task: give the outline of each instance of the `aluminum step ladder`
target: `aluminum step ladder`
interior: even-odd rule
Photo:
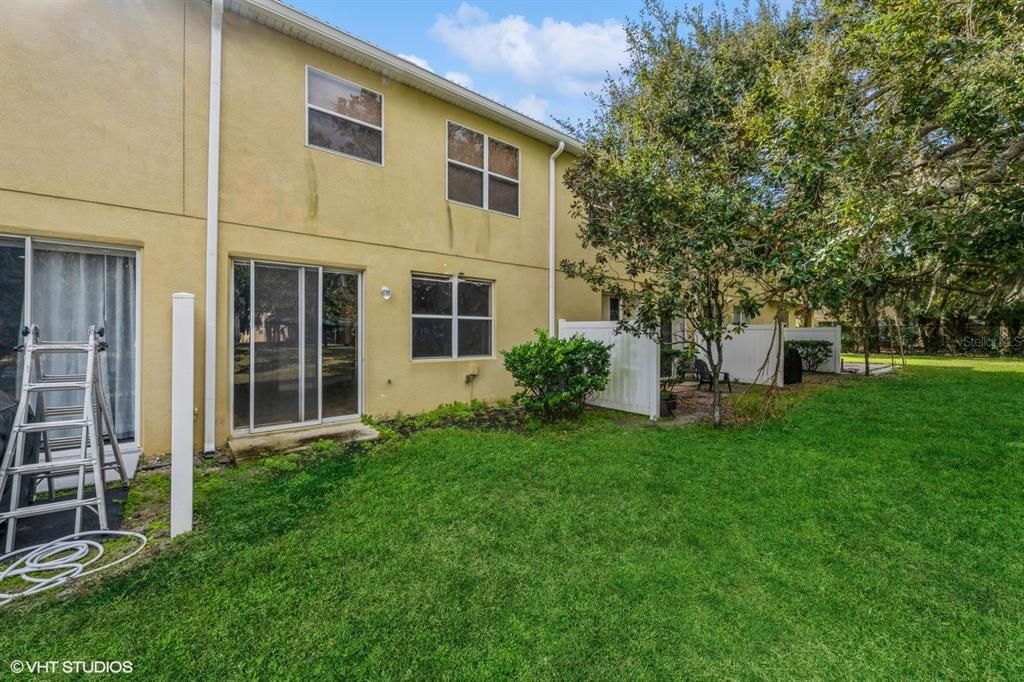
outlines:
[[[86,343],[40,341],[38,326],[23,328],[24,344],[18,348],[24,353],[20,397],[11,432],[0,466],[0,493],[10,481],[11,491],[9,510],[0,511],[0,522],[7,521],[5,553],[13,552],[18,518],[75,509],[75,534],[82,532],[82,509],[89,509],[98,515],[100,530],[108,530],[106,510],[106,469],[116,469],[123,484],[128,485],[128,478],[114,429],[113,420],[103,387],[101,354],[107,348],[102,327],[90,326]],[[41,355],[66,354],[86,355],[85,373],[67,375],[45,374]],[[39,480],[46,481],[48,493],[47,502],[20,506],[21,488],[26,477],[31,477],[32,498]],[[76,472],[78,476],[77,493],[74,498],[55,500],[54,478]],[[54,391],[82,393],[82,403],[46,408],[46,396]],[[25,454],[29,440],[39,434],[41,462],[25,463]],[[72,458],[53,460],[51,449],[77,446],[78,453]],[[90,468],[93,474],[94,492],[89,498],[85,496],[86,474]],[[78,431],[78,435],[51,439],[51,431]],[[108,442],[115,460],[107,464],[105,455]],[[30,403],[35,413],[30,421]]]

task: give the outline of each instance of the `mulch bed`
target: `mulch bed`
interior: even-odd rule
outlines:
[[[380,421],[382,425],[389,427],[402,436],[407,436],[426,429],[443,428],[456,428],[490,430],[523,431],[526,420],[526,414],[520,407],[504,407],[490,406],[482,409],[475,410],[470,414],[440,415],[431,415],[427,418],[401,415]]]

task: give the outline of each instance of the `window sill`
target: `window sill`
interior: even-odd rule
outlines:
[[[306,143],[306,148],[317,151],[326,153],[361,162],[375,167],[382,168],[384,167],[383,159],[379,162],[348,154],[320,146],[310,143]]]
[[[485,356],[442,357],[434,358],[412,358],[411,361],[414,364],[441,363],[466,362],[491,361],[498,359],[495,355],[487,355]]]
[[[521,220],[521,216],[491,209],[450,199],[446,199],[447,203],[455,205],[462,206],[478,210],[516,220]]]

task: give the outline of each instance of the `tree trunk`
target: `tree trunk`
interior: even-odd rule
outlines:
[[[865,377],[870,375],[870,345],[871,335],[869,327],[870,309],[867,295],[862,298],[862,318],[861,322],[862,334],[862,345],[864,356]]]
[[[783,316],[784,314],[781,309],[777,312],[775,321],[776,325],[776,330],[778,344],[777,361],[775,376],[771,377],[771,381],[768,392],[770,393],[777,388],[779,374],[784,372],[785,353],[784,352],[784,337]]]
[[[714,343],[713,348],[715,357],[709,357],[711,375],[711,385],[713,396],[713,411],[714,425],[720,428],[722,424],[721,387],[719,381],[719,376],[723,362],[722,353],[722,345],[720,337]],[[710,343],[709,350],[712,350]]]
[[[901,366],[905,368],[906,366],[906,358],[902,330],[898,324],[897,318],[893,317],[892,320],[892,324],[896,329],[896,333],[901,361]]]

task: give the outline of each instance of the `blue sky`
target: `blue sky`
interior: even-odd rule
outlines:
[[[539,0],[499,1],[421,0],[285,0],[298,9],[423,66],[548,124],[555,118],[587,118],[592,110],[592,102],[586,93],[599,88],[606,72],[616,73],[624,58],[623,22],[639,15],[642,0],[562,0],[543,2]],[[723,0],[726,9],[741,6],[741,0]],[[714,0],[703,0],[699,3],[711,9]],[[681,7],[682,1],[667,4]]]

